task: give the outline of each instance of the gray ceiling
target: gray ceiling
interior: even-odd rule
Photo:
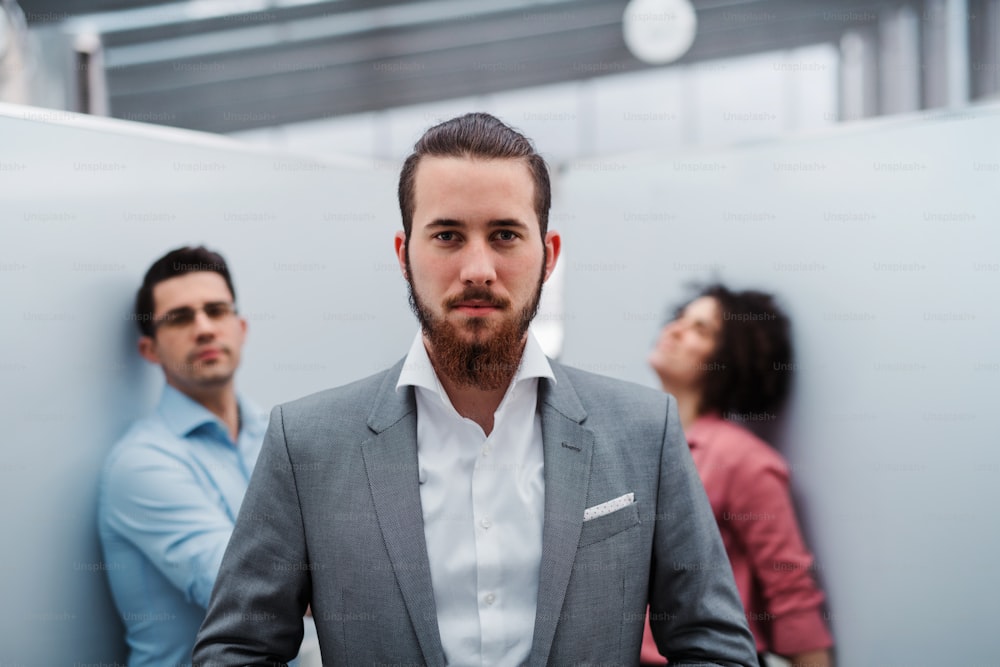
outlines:
[[[156,118],[164,124],[216,132],[228,132],[645,69],[626,49],[620,29],[625,0],[565,0],[533,1],[445,0],[418,2],[329,0],[274,6],[216,16],[193,17],[187,3],[159,5],[142,10],[98,15],[93,19],[76,18],[69,29],[80,31],[85,24],[96,26],[104,44],[111,115],[124,118]],[[846,30],[875,23],[880,10],[900,3],[865,0],[695,0],[699,23],[697,40],[680,64],[839,40]]]

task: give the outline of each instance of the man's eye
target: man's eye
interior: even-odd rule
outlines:
[[[512,241],[517,238],[517,234],[512,231],[508,230],[502,230],[497,233],[497,237],[502,241]]]
[[[229,304],[223,303],[211,303],[204,306],[204,311],[209,318],[217,319],[226,316],[231,312],[232,308]]]
[[[157,327],[162,326],[173,328],[173,327],[182,328],[192,323],[195,318],[195,311],[190,308],[180,308],[168,312],[157,320]]]
[[[454,233],[446,231],[447,232],[441,232],[436,235],[437,239],[447,242],[454,240]]]

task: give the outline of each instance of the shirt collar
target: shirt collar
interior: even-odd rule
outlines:
[[[185,437],[195,430],[207,424],[217,424],[224,434],[229,432],[221,420],[213,413],[199,403],[170,385],[165,383],[157,409],[158,413],[172,433],[179,437]],[[268,417],[251,401],[240,394],[236,394],[240,415],[240,434],[259,435],[266,429]]]
[[[436,375],[424,345],[422,332],[418,330],[403,365],[396,387],[396,391],[405,386],[419,386],[437,393],[444,399],[445,393]],[[554,382],[556,380],[550,364],[534,334],[529,330],[520,364],[511,385],[533,378],[547,378]]]
[[[699,416],[685,431],[685,436],[690,448],[695,448],[704,443],[706,437],[718,423],[725,420],[717,412],[711,412]]]

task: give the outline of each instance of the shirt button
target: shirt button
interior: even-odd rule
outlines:
[[[493,593],[488,593],[485,597],[485,601],[488,605],[492,605],[495,601],[496,597]]]
[[[491,447],[487,445],[482,448],[482,454],[484,457],[488,456],[491,452]]]
[[[490,528],[492,524],[490,520],[487,518],[483,518],[480,523],[481,525],[484,529],[488,529]]]

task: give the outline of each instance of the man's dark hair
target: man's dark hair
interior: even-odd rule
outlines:
[[[414,151],[405,161],[400,174],[398,194],[404,232],[409,240],[415,206],[415,177],[418,165],[423,156],[452,157],[466,157],[484,159],[524,159],[534,182],[534,206],[543,240],[547,230],[549,209],[551,204],[551,189],[549,175],[545,161],[535,150],[530,140],[492,115],[484,113],[470,113],[439,124],[427,130],[414,146]]]
[[[745,415],[749,413],[775,413],[783,404],[789,393],[794,365],[789,318],[777,304],[773,295],[756,290],[732,291],[722,284],[716,283],[702,288],[695,298],[708,297],[715,299],[720,307],[721,329],[714,353],[708,361],[710,369],[705,375],[699,413],[718,412],[723,415]]]
[[[152,337],[155,333],[153,318],[155,307],[152,289],[159,283],[174,277],[197,271],[208,271],[217,273],[222,276],[235,302],[235,291],[225,259],[221,255],[202,246],[194,247],[186,246],[171,251],[153,263],[146,273],[136,296],[134,317],[141,334]]]

